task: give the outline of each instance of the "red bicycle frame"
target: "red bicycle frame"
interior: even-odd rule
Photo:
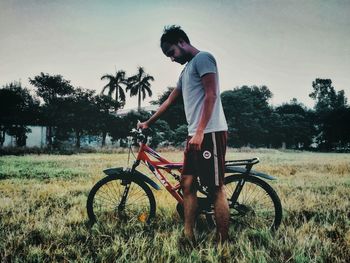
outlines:
[[[179,182],[179,176],[170,171],[175,170],[181,172],[184,163],[177,163],[171,162],[162,157],[155,151],[143,142],[141,142],[135,165],[134,165],[133,169],[135,169],[141,161],[144,162],[154,175],[166,189],[179,203],[183,204],[183,197],[177,192],[181,189],[180,183],[175,184],[177,185],[172,185],[164,174],[159,170],[163,170],[174,177]],[[151,155],[153,157],[159,161],[152,161],[147,154]]]

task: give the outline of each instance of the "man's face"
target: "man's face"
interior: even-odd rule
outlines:
[[[164,43],[163,43],[161,47],[164,54],[172,60],[182,65],[186,63],[187,62],[187,58],[185,50],[182,47],[180,42],[177,44],[170,44],[166,42]]]

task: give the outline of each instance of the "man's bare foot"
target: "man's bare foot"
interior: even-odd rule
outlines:
[[[196,245],[196,241],[194,237],[188,237],[184,235],[183,235],[179,237],[178,241],[178,245],[179,251],[185,253],[190,254],[195,247]]]

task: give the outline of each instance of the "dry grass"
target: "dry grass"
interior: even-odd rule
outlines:
[[[227,159],[237,159],[259,156],[261,161],[255,169],[277,176],[278,180],[271,183],[278,193],[283,204],[284,216],[280,229],[274,233],[264,230],[259,231],[247,229],[239,231],[229,244],[218,248],[213,241],[214,232],[198,231],[199,246],[187,255],[178,249],[177,242],[182,230],[182,223],[175,210],[175,202],[164,190],[156,192],[157,210],[157,220],[148,228],[137,225],[118,225],[113,228],[105,229],[94,228],[90,230],[87,226],[86,202],[87,194],[95,182],[103,177],[102,170],[108,167],[126,166],[128,154],[81,154],[69,156],[49,155],[28,155],[21,157],[6,156],[0,158],[0,262],[63,262],[109,262],[113,261],[122,262],[346,262],[350,257],[350,154],[330,154],[299,152],[282,152],[274,150],[259,150],[257,151],[229,151]],[[175,161],[181,161],[182,153],[177,151],[161,152],[166,157]]]

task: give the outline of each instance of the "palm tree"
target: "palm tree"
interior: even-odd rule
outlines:
[[[115,99],[116,103],[115,107],[115,111],[117,111],[120,105],[124,105],[125,103],[125,93],[121,85],[122,84],[127,85],[126,79],[125,76],[125,71],[120,70],[118,71],[117,71],[115,76],[108,74],[101,76],[101,80],[107,79],[109,81],[103,88],[101,93],[103,94],[106,89],[110,89],[108,90],[108,94],[111,98],[113,93],[114,91],[115,93]]]
[[[149,97],[151,97],[152,96],[151,85],[149,81],[154,81],[154,80],[153,76],[146,74],[143,68],[144,67],[138,67],[138,73],[132,77],[128,78],[128,84],[126,90],[126,91],[130,90],[130,97],[138,95],[138,111],[140,111],[141,107],[141,92],[142,94],[142,99],[143,101],[146,97],[146,93],[147,91]]]

